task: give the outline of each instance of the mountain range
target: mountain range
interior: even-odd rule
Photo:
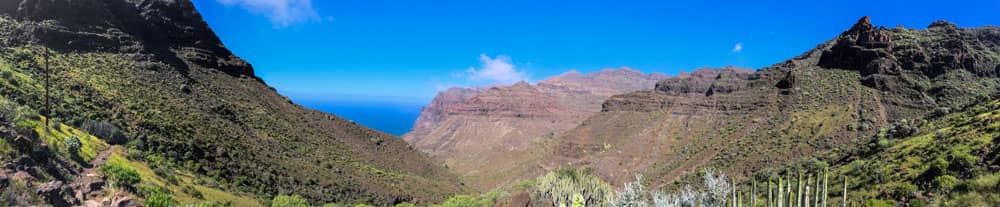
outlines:
[[[699,178],[717,179],[713,173],[729,176],[716,183],[730,182],[733,195],[714,202],[742,202],[737,192],[758,192],[757,181],[786,177],[804,172],[832,169],[835,179],[844,178],[843,192],[823,193],[842,196],[846,204],[913,206],[995,206],[1000,203],[1000,156],[997,120],[1000,109],[1000,27],[961,28],[942,19],[922,29],[874,26],[866,16],[837,36],[795,57],[764,68],[704,68],[672,76],[622,67],[585,74],[572,71],[536,82],[478,88],[453,88],[441,92],[422,111],[411,132],[397,138],[351,121],[295,104],[256,75],[253,66],[228,50],[188,0],[0,0],[0,200],[3,205],[165,206],[182,205],[226,206],[391,205],[493,206],[622,205],[629,199],[662,198],[660,193],[641,194],[643,185],[660,192],[713,188],[710,184],[698,184]]]

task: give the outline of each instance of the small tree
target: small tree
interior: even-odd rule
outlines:
[[[79,152],[80,148],[81,148],[82,144],[80,140],[77,136],[70,136],[64,138],[63,142],[67,150],[71,153],[75,153]]]

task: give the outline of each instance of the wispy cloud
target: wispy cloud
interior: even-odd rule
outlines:
[[[731,50],[734,53],[738,53],[742,51],[743,49],[743,44],[741,43],[736,43]]]
[[[216,0],[224,5],[229,6],[237,5],[246,9],[253,13],[267,16],[275,27],[285,27],[297,23],[312,21],[320,21],[324,20],[312,6],[312,0]],[[332,19],[332,17],[328,17],[324,19]]]
[[[492,58],[482,53],[479,58],[480,60],[480,68],[470,67],[467,71],[470,80],[477,81],[487,81],[498,84],[507,84],[516,82],[527,79],[527,75],[522,71],[518,71],[509,56],[499,55],[494,58]]]

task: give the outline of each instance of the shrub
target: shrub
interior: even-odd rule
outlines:
[[[80,129],[90,134],[98,137],[105,140],[110,144],[124,144],[128,142],[129,138],[117,127],[109,123],[105,122],[89,121],[85,121],[80,127]]]
[[[538,179],[537,185],[534,192],[535,196],[544,200],[549,200],[556,204],[561,203],[568,204],[572,202],[573,198],[576,194],[581,194],[584,204],[588,206],[596,206],[606,204],[612,200],[614,195],[610,186],[599,178],[584,170],[567,169],[550,172],[544,176]]]
[[[77,136],[69,136],[64,138],[63,143],[67,150],[71,153],[78,153],[82,145],[81,141],[80,140]]]
[[[115,161],[113,162],[108,162],[103,165],[99,168],[99,172],[103,174],[109,181],[112,186],[118,187],[126,189],[133,189],[135,184],[139,182],[140,178],[138,172],[134,168],[130,166],[126,163],[119,161]]]
[[[175,206],[175,202],[172,197],[169,193],[161,192],[156,192],[146,198],[146,207],[170,207]]]
[[[468,195],[458,195],[448,199],[440,206],[445,207],[477,207],[490,206],[481,200],[476,197]]]
[[[864,206],[867,207],[894,207],[893,202],[884,200],[872,199],[868,199],[870,200],[866,200]]]
[[[305,199],[298,195],[290,195],[292,196],[284,195],[280,195],[273,198],[271,203],[271,207],[308,207],[309,205]]]
[[[405,202],[397,204],[393,207],[416,207],[416,205],[411,203]]]
[[[932,114],[932,115],[936,117],[940,117],[949,114],[951,111],[951,109],[947,107],[937,107],[939,108],[935,108]]]
[[[934,182],[934,186],[939,190],[943,192],[950,192],[955,186],[959,184],[960,181],[955,177],[951,175],[942,175],[937,177],[932,181]]]
[[[636,175],[636,181],[634,182],[627,183],[623,189],[616,192],[616,196],[612,203],[613,206],[624,207],[631,207],[646,206],[647,204],[645,197],[645,192],[642,185],[641,180],[641,175]]]
[[[0,97],[0,120],[8,122],[17,123],[20,128],[26,128],[19,123],[24,120],[33,116],[37,116],[37,113],[33,111],[29,108],[18,104],[10,100],[5,97]]]

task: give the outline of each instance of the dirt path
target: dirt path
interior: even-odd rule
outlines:
[[[120,146],[112,145],[107,149],[99,153],[90,163],[91,168],[85,168],[77,177],[90,176],[96,176],[96,170],[107,161],[112,153],[116,149]]]
[[[84,168],[73,180],[69,185],[77,195],[73,195],[85,204],[84,206],[93,206],[95,203],[100,205],[101,196],[87,196],[91,192],[103,189],[103,179],[97,173],[98,168],[108,161],[109,158],[113,151],[117,150],[121,146],[112,145],[107,149],[99,153],[90,163],[90,168]],[[98,186],[97,183],[102,183]]]

